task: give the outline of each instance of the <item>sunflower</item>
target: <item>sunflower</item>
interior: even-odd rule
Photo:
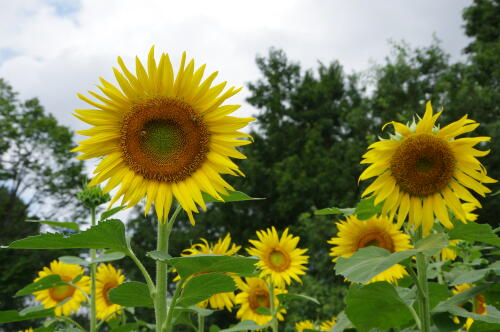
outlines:
[[[481,295],[476,295],[472,300],[473,305],[472,310],[474,313],[482,315],[486,315],[487,314],[486,309],[486,305],[484,297]],[[455,286],[453,290],[452,288],[452,292],[455,296],[456,295],[462,292],[471,288],[471,284],[463,284]],[[474,321],[472,318],[467,318],[465,325],[466,329],[468,330],[471,326]],[[458,317],[453,320],[457,323],[459,322]],[[464,305],[463,303],[462,306]]]
[[[240,278],[237,283],[238,287],[241,291],[237,296],[236,294],[235,303],[241,305],[236,315],[242,321],[247,320],[251,320],[262,326],[268,323],[273,318],[269,315],[263,315],[256,312],[255,310],[261,307],[270,308],[270,298],[269,289],[266,281],[260,278],[245,278],[245,282]],[[288,292],[284,289],[274,288],[273,292],[274,298],[274,304],[277,309],[279,306],[277,295]],[[283,314],[287,313],[285,309],[278,310],[277,316],[278,320],[284,320]]]
[[[447,206],[459,220],[466,223],[466,215],[460,203],[461,200],[481,207],[480,203],[468,190],[472,190],[483,196],[491,191],[482,183],[493,183],[497,181],[487,176],[485,169],[476,157],[486,156],[490,151],[480,151],[473,147],[479,143],[489,141],[491,137],[469,137],[456,139],[455,137],[472,131],[480,125],[466,116],[442,128],[434,126],[441,112],[434,114],[429,101],[423,118],[409,126],[396,122],[391,122],[396,132],[389,139],[376,142],[369,146],[369,150],[363,157],[362,163],[371,165],[360,175],[359,180],[364,180],[376,177],[363,193],[363,197],[370,194],[375,197],[375,206],[383,201],[382,212],[393,217],[398,212],[398,222],[400,226],[409,215],[409,224],[418,227],[422,226],[424,235],[429,234],[434,222],[434,215],[447,228],[453,227],[448,215]]]
[[[72,313],[77,313],[81,303],[87,300],[86,294],[81,291],[89,293],[90,288],[88,276],[84,276],[74,284],[78,287],[74,287],[69,285],[62,285],[32,293],[37,301],[41,301],[45,308],[55,308],[54,312],[58,316],[63,315],[68,316]],[[49,275],[59,275],[62,280],[66,282],[70,282],[78,276],[83,274],[84,272],[83,268],[79,265],[75,264],[66,264],[55,260],[51,262],[49,267],[44,267],[43,270],[38,272],[39,277],[33,281],[37,281]]]
[[[259,240],[252,240],[248,241],[255,247],[246,249],[250,255],[256,256],[261,260],[256,264],[261,270],[261,277],[270,276],[271,280],[276,287],[283,288],[291,283],[291,278],[301,283],[299,276],[305,274],[306,269],[305,265],[308,261],[308,256],[303,254],[308,250],[296,248],[300,238],[289,234],[286,228],[280,239],[274,226],[266,231],[256,231]]]
[[[457,247],[458,245],[461,241],[459,240],[450,240],[448,244],[448,247],[441,250],[440,254],[442,260],[450,260],[452,261],[456,259],[457,255],[457,253],[455,249],[449,247]],[[477,220],[478,215],[471,212],[477,208],[474,204],[470,203],[465,203],[461,204],[466,216],[466,220],[471,222]]]
[[[295,330],[296,328],[297,332],[302,332],[307,329],[312,330],[316,329],[316,327],[314,323],[309,320],[304,320],[306,321],[301,321],[296,323],[295,326]]]
[[[111,264],[102,264],[97,268],[96,279],[96,317],[101,320],[103,319],[110,320],[123,312],[120,310],[123,306],[110,302],[108,293],[112,289],[123,283],[124,277],[120,270],[116,270]]]
[[[198,213],[198,207],[206,209],[202,191],[222,201],[220,194],[227,194],[226,189],[234,190],[221,176],[221,174],[244,175],[230,158],[245,159],[244,155],[237,150],[238,146],[249,144],[249,140],[239,139],[250,135],[238,131],[255,119],[227,116],[238,109],[239,105],[221,105],[229,98],[241,90],[232,87],[223,93],[227,82],[211,86],[218,72],[212,74],[202,81],[205,65],[195,70],[194,59],[186,65],[186,53],[183,54],[179,70],[175,76],[168,54],[162,54],[157,65],[152,47],[148,57],[147,70],[136,57],[136,76],[129,71],[119,56],[118,61],[121,71],[113,69],[119,88],[100,77],[99,93],[88,91],[97,101],[92,100],[80,94],[78,96],[94,108],[75,110],[75,116],[94,127],[77,133],[91,137],[81,142],[73,151],[83,153],[78,159],[102,158],[94,171],[95,175],[89,186],[108,181],[104,188],[105,193],[120,185],[110,204],[111,207],[122,195],[122,205],[133,206],[146,197],[146,214],[153,203],[160,222],[165,222],[174,196],[188,215],[190,220],[194,224],[193,212]]]
[[[229,233],[223,239],[219,239],[215,244],[211,244],[205,239],[201,238],[202,243],[198,243],[191,246],[191,248],[183,250],[181,256],[203,255],[211,254],[216,255],[224,255],[231,256],[236,254],[242,247],[231,242],[231,237]],[[208,299],[202,302],[198,303],[199,306],[205,308],[209,305],[213,309],[218,309],[220,310],[225,308],[229,311],[232,311],[232,307],[234,306],[235,296],[234,292],[227,292],[225,293],[219,293],[212,296]],[[180,279],[178,276],[174,280],[176,281]]]
[[[336,317],[332,317],[331,319],[324,321],[320,324],[320,330],[323,331],[330,331],[336,323]]]
[[[30,328],[24,330],[20,330],[17,332],[34,332],[33,328],[30,327]]]
[[[330,256],[347,258],[351,256],[360,249],[365,247],[372,246],[383,248],[391,252],[403,251],[412,248],[409,236],[400,231],[398,226],[392,223],[387,216],[375,216],[365,220],[359,220],[355,215],[347,216],[345,221],[341,221],[336,224],[338,229],[337,237],[332,237],[327,243],[335,245],[331,249]],[[369,283],[380,281],[386,281],[393,283],[407,275],[405,268],[401,264],[396,264],[371,279]],[[337,261],[335,257],[332,261]]]

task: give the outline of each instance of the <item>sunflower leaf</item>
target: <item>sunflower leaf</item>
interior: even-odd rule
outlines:
[[[313,213],[316,215],[327,215],[336,214],[351,215],[355,213],[355,209],[353,208],[342,208],[332,207],[330,208],[326,208],[318,210],[317,210]]]
[[[352,324],[349,320],[347,316],[344,311],[341,311],[337,316],[336,324],[334,325],[332,330],[330,331],[333,332],[342,332],[346,329],[350,327]]]
[[[366,199],[362,199],[357,205],[355,209],[355,215],[356,213],[358,219],[363,220],[364,220],[368,219],[377,214],[380,213],[382,208],[383,202],[379,203],[378,205],[374,206],[375,197],[371,197]]]
[[[386,329],[395,327],[399,327],[409,322],[412,318],[411,314],[405,303],[399,296],[394,287],[390,284],[386,282],[376,282],[364,286],[352,285],[349,290],[346,300],[346,307],[345,311],[349,319],[355,326],[358,330],[367,331],[373,328]]]
[[[233,279],[225,273],[207,273],[205,274],[198,275],[189,279],[184,286],[182,293],[177,303],[177,305],[185,307],[194,305],[209,298],[213,295],[220,293],[233,292],[236,288],[236,286]]]
[[[163,260],[162,260],[175,267],[181,278],[185,279],[186,278],[193,274],[203,272],[228,272],[235,273],[241,276],[254,276],[256,272],[255,262],[256,264],[258,262],[258,258],[252,257],[230,256],[222,255],[192,255],[194,256],[179,257]]]
[[[29,237],[12,242],[7,248],[14,249],[65,249],[80,248],[101,249],[105,248],[112,249],[126,253],[128,252],[125,236],[125,227],[121,221],[116,219],[110,219],[99,223],[99,224],[79,233],[73,234],[67,236],[60,233],[47,233]]]
[[[441,305],[440,310],[446,311],[456,316],[475,319],[473,320],[478,321],[482,321],[487,323],[496,324],[500,324],[500,312],[494,309],[494,307],[488,306],[486,309],[487,315],[478,314],[473,312],[469,312],[459,305],[448,303],[445,305]],[[490,309],[488,312],[488,307]]]
[[[23,315],[21,313],[14,310],[0,311],[0,324],[3,324],[13,322],[28,320],[36,319],[54,316],[54,310],[52,307],[51,309],[39,310],[32,311]]]
[[[311,301],[312,302],[319,305],[320,303],[317,299],[306,295],[294,293],[284,293],[277,295],[277,296],[280,301],[284,301],[296,299],[303,300]]]
[[[489,244],[494,245],[500,247],[500,238],[493,231],[490,225],[486,224],[479,224],[472,222],[471,223],[463,224],[462,223],[458,224],[452,229],[448,233],[450,239],[457,239],[475,242],[480,242]]]
[[[252,331],[264,329],[270,325],[270,323],[267,324],[262,326],[254,322],[249,320],[246,320],[236,324],[229,328],[220,330],[219,332],[233,332],[248,331],[248,330]]]
[[[106,220],[107,219],[126,208],[126,206],[118,206],[116,207],[111,209],[103,212],[100,217],[100,221]]]
[[[69,285],[68,283],[62,280],[60,276],[55,274],[51,274],[36,281],[26,286],[17,292],[13,297],[17,297],[32,294],[33,292],[40,291],[46,289],[52,288],[63,285]]]
[[[59,261],[66,264],[76,264],[86,266],[89,264],[88,262],[80,257],[74,256],[62,256],[58,258]]]
[[[270,316],[271,314],[271,312],[269,308],[265,307],[259,307],[255,309],[255,312],[261,315],[266,315]]]
[[[129,282],[126,282],[114,288],[109,291],[109,299],[112,303],[119,304],[123,306],[132,307],[153,307],[153,301],[150,295],[147,285],[144,283],[133,281]]]
[[[475,321],[472,325],[468,332],[496,332],[500,331],[500,324],[493,324],[480,321]]]
[[[26,222],[30,222],[37,223],[45,224],[50,226],[55,227],[70,229],[74,231],[79,231],[79,224],[75,222],[62,222],[58,221],[42,220],[36,220],[28,219],[30,220],[26,220]]]
[[[419,252],[421,252],[428,256],[434,255],[440,250],[448,246],[448,236],[443,233],[435,233],[428,236],[416,242],[415,249]]]
[[[244,193],[239,191],[228,191],[228,195],[220,195],[223,200],[224,201],[221,201],[203,192],[202,193],[203,200],[207,203],[216,202],[232,202],[243,201],[258,200],[262,200],[266,198],[257,198],[251,197]]]

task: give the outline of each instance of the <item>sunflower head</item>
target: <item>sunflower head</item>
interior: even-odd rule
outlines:
[[[480,207],[480,202],[470,193],[470,189],[483,196],[491,191],[482,184],[497,182],[486,175],[486,170],[476,157],[486,156],[489,152],[475,149],[476,144],[490,140],[490,137],[477,137],[455,138],[461,135],[472,131],[480,125],[466,116],[442,128],[436,127],[435,124],[441,112],[434,114],[429,101],[424,115],[418,122],[408,126],[398,122],[391,122],[395,131],[388,139],[383,139],[369,146],[369,150],[363,157],[362,163],[371,165],[360,176],[359,180],[365,180],[373,177],[377,178],[364,191],[362,196],[370,195],[375,197],[375,205],[383,202],[382,212],[392,217],[398,212],[398,224],[401,225],[408,215],[410,224],[417,228],[422,226],[425,235],[429,234],[434,222],[434,216],[447,228],[453,227],[448,215],[447,206],[461,222],[466,222],[466,214],[462,206],[461,201]]]
[[[336,317],[331,317],[333,318],[323,321],[320,325],[320,330],[323,331],[330,331],[336,323]]]
[[[33,328],[30,327],[30,328],[24,330],[20,330],[17,332],[34,332]]]
[[[206,255],[224,255],[231,256],[236,255],[241,248],[242,247],[231,242],[231,235],[228,233],[223,239],[219,238],[215,244],[210,243],[205,239],[201,238],[201,243],[192,244],[191,248],[185,249],[181,254],[181,256]],[[208,299],[199,303],[197,305],[204,308],[208,306],[213,309],[221,310],[225,308],[230,312],[234,306],[235,296],[234,292],[227,292],[225,293],[219,293],[212,296]],[[175,276],[174,281],[180,280],[180,276]]]
[[[242,321],[247,320],[251,320],[255,322],[259,325],[265,325],[273,318],[269,315],[263,315],[256,312],[256,308],[264,307],[270,309],[270,295],[269,288],[265,280],[258,278],[246,278],[245,280],[239,279],[237,281],[237,285],[241,292],[235,296],[235,303],[241,305],[237,313],[237,317]],[[288,292],[284,289],[274,288],[273,295],[274,293],[274,303],[276,308],[280,307],[277,295]],[[280,309],[277,314],[277,318],[280,320],[284,320],[285,309]]]
[[[39,291],[33,293],[37,301],[41,301],[43,306],[46,308],[55,308],[54,313],[59,316],[62,315],[68,316],[73,313],[78,311],[81,303],[87,300],[86,295],[82,291],[89,293],[90,288],[88,276],[83,276],[76,284],[78,288],[68,285],[63,285]],[[66,264],[55,260],[50,263],[49,267],[44,267],[43,270],[38,272],[38,277],[33,281],[36,281],[49,275],[59,275],[62,280],[68,282],[72,281],[78,276],[83,274],[84,272],[83,268],[79,265],[75,264]]]
[[[316,329],[316,327],[314,323],[309,320],[304,320],[306,321],[301,321],[296,323],[295,326],[296,331],[298,332],[302,332],[305,330],[312,330]]]
[[[300,275],[304,275],[307,269],[305,265],[308,261],[308,256],[304,255],[307,249],[296,248],[300,238],[288,233],[288,229],[285,229],[280,238],[274,226],[266,231],[257,231],[258,240],[251,240],[249,241],[254,247],[247,249],[248,253],[261,259],[256,265],[261,269],[261,277],[265,277],[269,276],[274,285],[281,288],[291,284],[292,279],[301,283]]]
[[[110,264],[102,264],[97,268],[96,279],[96,317],[99,319],[103,319],[110,320],[121,314],[121,310],[122,306],[109,301],[109,291],[114,288],[123,283],[124,279],[124,275],[118,270]]]
[[[178,201],[194,225],[193,212],[198,212],[198,207],[205,209],[205,203],[201,193],[205,192],[220,200],[220,194],[227,194],[227,189],[233,189],[220,174],[242,175],[238,167],[230,158],[245,159],[237,147],[251,143],[240,138],[251,137],[239,130],[255,119],[228,116],[238,109],[240,105],[222,105],[226,100],[241,90],[233,87],[224,92],[226,82],[212,86],[217,73],[213,73],[203,80],[205,65],[195,69],[194,59],[186,63],[186,53],[183,54],[179,70],[175,74],[168,54],[162,54],[157,64],[152,47],[146,65],[146,69],[137,57],[135,74],[129,71],[122,59],[118,58],[119,70],[114,68],[117,87],[101,78],[100,93],[88,92],[96,101],[79,94],[80,98],[91,105],[92,109],[77,109],[74,116],[94,127],[78,133],[90,137],[82,142],[74,151],[82,152],[78,159],[102,158],[94,172],[95,176],[89,184],[91,186],[107,181],[103,191],[107,193],[116,187],[120,187],[111,201],[110,207],[122,196],[122,205],[133,206],[146,197],[146,214],[154,201],[156,212],[160,221],[164,223],[174,197]]]
[[[471,300],[472,304],[472,312],[477,313],[475,314],[485,315],[487,314],[486,309],[486,303],[483,295],[477,295]],[[456,295],[466,290],[470,289],[473,286],[469,284],[462,284],[454,287],[452,290],[453,295]],[[472,318],[467,318],[465,325],[466,329],[468,330],[471,326],[474,321]],[[455,322],[458,323],[458,319],[455,319]],[[465,306],[464,302],[461,306]]]
[[[331,249],[330,256],[336,257],[332,261],[336,261],[337,257],[350,257],[360,249],[365,247],[372,246],[383,248],[391,252],[403,251],[412,248],[410,241],[410,237],[401,231],[398,226],[392,223],[386,215],[375,216],[365,220],[360,220],[354,215],[346,217],[346,220],[337,223],[338,232],[337,237],[333,237],[327,242],[334,245]],[[396,264],[373,278],[370,282],[383,281],[394,283],[408,274],[405,269],[401,264]]]

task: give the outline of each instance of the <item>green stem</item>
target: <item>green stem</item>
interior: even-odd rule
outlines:
[[[204,332],[204,316],[202,316],[202,315],[198,313],[198,332]]]
[[[172,298],[172,299],[169,310],[168,309],[168,314],[164,324],[161,331],[160,332],[166,331],[169,332],[172,330],[171,327],[172,320],[175,307],[177,301],[181,293],[181,291],[184,285],[184,280],[182,279],[177,286],[177,287]]]
[[[155,287],[154,283],[147,270],[142,263],[137,257],[130,247],[128,250],[127,255],[132,259],[139,269],[143,275],[147,284],[150,294],[152,298],[155,298]]]
[[[271,280],[269,280],[269,285],[268,283],[269,290],[270,306],[271,316],[272,314],[271,323],[271,327],[273,332],[278,332],[278,321],[276,317],[277,317],[277,308],[275,308],[274,293],[274,286]]]
[[[154,300],[155,308],[156,328],[158,332],[162,331],[161,329],[166,321],[167,307],[168,282],[167,269],[168,268],[167,263],[158,260],[156,263],[156,290]],[[182,208],[179,204],[169,221],[165,223],[158,222],[157,251],[161,252],[168,256],[169,237],[175,220]]]
[[[77,322],[69,317],[65,316],[58,316],[57,315],[56,320],[64,321],[67,325],[68,323],[73,325],[80,330],[85,332],[86,330]]]
[[[417,313],[411,304],[407,304],[407,307],[412,315],[416,324],[418,329],[421,330],[422,327],[420,318],[419,317]]]
[[[430,327],[431,323],[430,318],[430,309],[429,296],[427,276],[427,263],[428,258],[423,253],[419,253],[416,255],[417,265],[417,269],[418,285],[421,290],[418,294],[419,311],[421,324],[421,332],[430,332]],[[417,240],[420,240],[422,237],[422,229],[420,228],[416,233]]]
[[[97,323],[96,316],[96,273],[97,263],[93,262],[96,260],[96,249],[90,249],[90,253],[91,261],[90,267],[91,271],[90,270],[91,283],[90,306],[90,332],[95,332],[97,331],[96,327]],[[91,210],[91,226],[96,226],[96,209],[94,206]]]

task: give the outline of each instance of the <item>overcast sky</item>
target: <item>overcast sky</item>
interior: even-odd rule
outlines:
[[[199,65],[206,63],[209,71],[220,71],[218,78],[238,87],[260,77],[254,61],[256,54],[265,55],[271,46],[284,49],[291,60],[298,61],[306,68],[317,67],[317,60],[327,63],[337,58],[348,72],[368,69],[374,62],[380,63],[389,53],[389,40],[405,40],[413,46],[425,46],[430,44],[434,33],[442,42],[444,49],[452,55],[452,59],[458,59],[467,41],[462,28],[462,10],[472,1],[460,0],[421,0],[417,1],[389,0],[320,0],[252,1],[220,0],[183,1],[81,0],[0,0],[0,77],[4,78],[19,92],[22,99],[38,96],[48,111],[52,112],[62,123],[80,130],[85,126],[71,115],[73,109],[86,106],[76,97],[76,93],[94,89],[99,76],[114,81],[111,68],[117,66],[116,58],[119,54],[130,66],[136,54],[143,60],[152,44],[158,52],[169,52],[175,67],[184,49]],[[255,113],[243,100],[249,93],[245,90],[232,100],[243,105],[241,113]]]

